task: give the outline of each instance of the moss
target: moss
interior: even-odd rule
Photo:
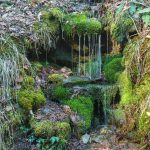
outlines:
[[[116,109],[115,108],[112,112],[112,116],[113,114],[112,119],[113,124],[114,124],[119,127],[120,127],[124,124],[126,123],[126,116],[124,110],[120,108]]]
[[[70,106],[73,111],[76,112],[83,117],[83,119],[85,122],[85,127],[86,129],[90,128],[92,119],[93,111],[93,103],[90,97],[83,97],[83,96],[73,99],[70,100],[65,103]]]
[[[113,83],[117,81],[119,76],[123,69],[123,66],[121,65],[122,59],[121,57],[109,57],[111,58],[107,58],[109,59],[105,61],[104,66],[104,73],[106,78],[109,82],[113,82]]]
[[[59,122],[57,123],[56,124],[56,135],[61,138],[63,139],[67,139],[68,140],[70,136],[71,130],[70,124],[65,122]]]
[[[125,70],[124,72],[120,74],[119,78],[120,90],[121,99],[120,103],[123,107],[124,106],[134,103],[136,100],[136,98],[133,94],[133,89],[131,80],[129,76]]]
[[[139,120],[138,131],[141,136],[141,141],[142,139],[142,138],[146,138],[146,137],[150,136],[150,107],[147,109],[140,115]]]
[[[12,125],[16,127],[21,124],[22,117],[20,113],[16,112],[9,112],[8,115],[9,121],[10,119],[11,125]]]
[[[52,122],[48,120],[43,120],[45,121],[37,122],[35,120],[34,125],[32,125],[33,130],[34,128],[35,136],[42,138],[49,138],[53,136],[57,136],[62,139],[68,140],[70,136],[71,132],[71,128],[69,123],[63,122]]]
[[[101,28],[101,23],[97,20],[94,18],[90,18],[90,19],[83,13],[79,13],[75,14],[72,14],[66,15],[64,19],[65,19],[65,22],[63,26],[64,30],[65,33],[70,36],[74,34],[82,35],[85,34],[96,34],[100,32]]]
[[[70,95],[69,89],[62,86],[55,86],[52,91],[52,96],[53,100],[67,100],[69,97],[69,93]]]
[[[59,84],[59,85],[63,83],[63,76],[60,74],[50,74],[48,77],[48,81],[54,84]]]
[[[42,71],[40,70],[43,68],[43,64],[39,62],[32,62],[32,65],[34,72]]]
[[[26,111],[32,110],[36,109],[45,104],[46,100],[46,99],[42,91],[40,90],[36,91],[26,90],[22,90],[18,92],[18,102],[21,108],[22,108]]]
[[[42,138],[44,138],[51,137],[55,135],[55,132],[54,127],[55,127],[53,123],[49,121],[43,121],[41,122],[36,122],[36,125],[35,123],[34,128],[35,136]]]
[[[26,75],[23,79],[23,85],[22,83],[23,88],[29,88],[27,89],[32,88],[33,88],[33,87],[35,83],[35,81],[33,77],[32,76],[28,76]]]

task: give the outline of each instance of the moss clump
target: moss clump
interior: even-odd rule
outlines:
[[[63,139],[67,139],[68,140],[70,136],[71,130],[70,124],[66,122],[59,122],[57,123],[56,124],[56,135],[61,138]]]
[[[69,89],[62,86],[55,86],[52,91],[52,98],[55,100],[61,100],[59,101],[63,100],[67,100],[69,97],[69,93],[70,95]]]
[[[150,132],[150,107],[144,111],[140,116],[139,119],[139,123],[137,124],[139,124],[138,128],[139,134],[140,134],[142,138],[147,138],[145,137],[149,136]]]
[[[53,136],[58,136],[59,138],[68,140],[70,136],[71,130],[70,124],[65,122],[53,122],[46,120],[44,121],[38,122],[34,122],[34,126],[33,124],[32,126],[34,130],[35,134],[36,137],[45,138],[49,138]]]
[[[93,103],[91,98],[90,97],[86,97],[80,96],[82,97],[75,98],[70,100],[65,103],[69,106],[70,106],[73,111],[76,112],[83,117],[83,119],[85,122],[85,127],[86,129],[90,128],[92,119],[93,111]]]
[[[28,111],[32,110],[37,109],[41,106],[45,104],[46,100],[46,99],[42,91],[41,90],[35,91],[28,90],[24,89],[26,90],[22,90],[18,92],[18,102],[21,108],[22,108],[26,111]]]
[[[104,65],[104,73],[106,78],[109,82],[113,82],[113,83],[117,81],[119,76],[123,69],[123,66],[121,64],[122,58],[120,57],[115,57],[111,56],[113,57],[109,56],[111,57],[107,59],[109,60],[105,62]]]
[[[41,122],[36,122],[35,126],[34,124],[34,130],[36,138],[37,137],[44,138],[51,137],[55,135],[55,132],[54,127],[55,127],[53,123],[49,121],[43,121]]]
[[[35,83],[35,81],[33,77],[31,76],[25,76],[23,79],[23,85],[22,83],[23,88],[26,88],[24,89],[29,88],[27,89],[32,88],[33,88],[33,87]]]
[[[39,62],[32,62],[32,66],[34,73],[38,72],[39,70],[40,72],[43,67],[43,64]]]
[[[48,77],[48,81],[54,84],[62,84],[63,82],[63,76],[60,74],[50,74]]]
[[[79,13],[75,14],[70,14],[65,16],[64,18],[65,22],[63,26],[64,32],[67,33],[65,34],[70,36],[76,34],[80,35],[87,34],[98,34],[100,32],[101,28],[101,23],[97,20],[94,18],[90,18],[90,19],[83,13]]]

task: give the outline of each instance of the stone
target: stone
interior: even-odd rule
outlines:
[[[90,135],[86,133],[87,134],[84,134],[81,138],[83,143],[86,144],[90,141]]]

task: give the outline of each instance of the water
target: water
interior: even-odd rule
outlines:
[[[79,34],[79,56],[78,69],[78,74],[80,77],[81,69],[81,65],[80,67],[81,61],[81,57],[80,59],[81,55],[81,36]]]

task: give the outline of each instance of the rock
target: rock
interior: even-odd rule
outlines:
[[[5,110],[8,112],[12,110],[13,110],[12,106],[6,106]]]
[[[83,143],[86,144],[88,143],[90,139],[90,135],[86,133],[87,134],[84,134],[81,138]]]
[[[100,135],[97,136],[92,138],[91,141],[93,142],[100,143],[101,141],[104,137]]]
[[[42,112],[47,115],[50,111],[49,108],[44,108]]]
[[[71,113],[71,108],[69,106],[65,105],[63,106],[63,110],[65,113],[70,115]]]

